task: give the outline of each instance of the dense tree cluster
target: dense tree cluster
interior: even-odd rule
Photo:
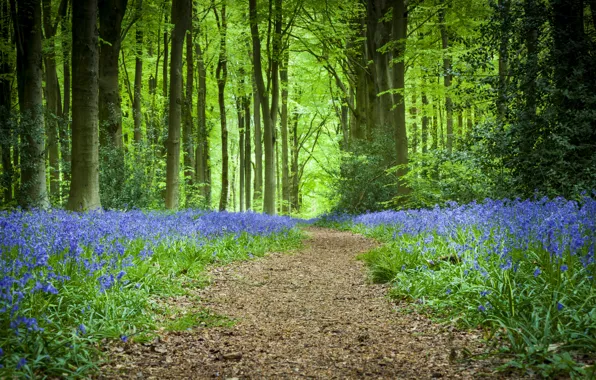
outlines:
[[[217,207],[221,210],[255,210],[273,213],[320,212],[333,206],[359,212],[391,206],[426,206],[449,200],[464,202],[489,196],[529,196],[535,193],[571,196],[596,188],[596,77],[593,63],[596,50],[595,3],[578,0],[500,0],[490,4],[477,0],[251,0],[237,1],[215,0],[0,0],[0,143],[2,171],[0,182],[3,207],[35,207],[64,206],[72,210],[103,208]]]

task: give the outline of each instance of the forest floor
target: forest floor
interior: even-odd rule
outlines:
[[[173,299],[173,303],[192,312],[207,308],[215,315],[226,316],[236,322],[207,327],[199,327],[183,332],[161,332],[159,338],[149,343],[119,342],[107,348],[110,361],[103,366],[99,378],[185,379],[190,378],[260,378],[400,378],[499,378],[505,375],[493,371],[498,364],[492,359],[477,359],[486,349],[479,332],[463,332],[449,325],[440,325],[411,310],[406,303],[395,303],[387,297],[388,286],[371,284],[367,279],[366,268],[356,257],[377,245],[374,241],[352,233],[316,228],[307,228],[308,237],[302,250],[288,254],[270,254],[261,259],[211,268],[211,284],[199,292],[198,296]]]

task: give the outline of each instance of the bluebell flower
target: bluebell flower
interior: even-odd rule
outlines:
[[[485,306],[481,304],[481,305],[478,306],[478,310],[481,312],[485,312],[486,310]]]
[[[121,335],[120,340],[125,343],[128,342],[128,336],[125,335]]]
[[[568,270],[568,266],[566,264],[562,264],[564,265],[561,265],[560,269],[563,273],[564,272]]]
[[[18,362],[17,361],[16,369],[18,370],[22,368],[27,365],[27,361],[26,358],[20,358]]]
[[[452,288],[451,290],[450,288],[446,290],[446,294],[449,295],[452,293]]]
[[[541,273],[541,272],[540,268],[536,268],[534,272],[534,277],[538,277]]]
[[[564,305],[562,304],[563,303],[557,302],[557,310],[561,311],[564,307]]]
[[[87,332],[86,328],[84,324],[80,324],[78,327],[78,329],[82,335],[85,335]]]

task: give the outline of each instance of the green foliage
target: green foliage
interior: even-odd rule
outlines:
[[[394,142],[390,136],[380,133],[370,141],[354,141],[348,152],[342,158],[339,174],[332,185],[332,189],[339,199],[334,209],[340,211],[355,214],[371,211],[376,211],[387,207],[384,204],[392,199],[396,190],[396,178],[386,171],[394,162],[395,151]]]
[[[143,145],[135,145],[134,151],[130,151],[126,154],[121,150],[110,148],[102,148],[100,154],[100,193],[102,205],[105,209],[150,209],[157,208],[161,205],[162,199],[160,191],[165,185],[161,186],[157,179],[161,173],[165,173],[165,162],[155,158],[151,147]]]
[[[393,198],[392,203],[409,208],[426,208],[438,205],[442,206],[450,202],[455,202],[463,204],[476,200],[482,200],[486,198],[502,198],[508,195],[507,185],[511,182],[510,173],[495,160],[482,154],[482,150],[477,146],[471,146],[469,150],[461,150],[450,153],[445,150],[438,150],[427,153],[418,153],[411,155],[407,173],[404,179],[411,191],[404,203],[399,197]],[[395,166],[391,171],[398,171]]]

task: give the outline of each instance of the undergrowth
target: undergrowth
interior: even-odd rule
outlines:
[[[299,247],[303,236],[298,230],[285,227],[277,231],[262,234],[245,232],[207,234],[203,237],[195,234],[182,235],[155,241],[149,250],[148,240],[139,238],[128,241],[121,237],[109,244],[115,248],[114,252],[102,252],[101,244],[78,245],[29,260],[24,250],[28,247],[25,242],[8,247],[5,238],[0,246],[2,268],[4,277],[0,276],[0,378],[87,378],[97,370],[102,358],[101,348],[106,341],[115,340],[144,342],[153,339],[160,328],[171,331],[190,329],[197,326],[228,325],[234,322],[205,310],[195,310],[191,313],[170,302],[177,297],[196,297],[194,290],[207,284],[206,268],[211,265],[222,265],[233,261],[253,259],[271,251],[283,251]],[[1,218],[3,238],[7,237],[11,226]],[[105,217],[100,215],[90,219],[96,221]],[[89,223],[91,229],[99,228],[97,224]],[[37,235],[30,235],[28,242],[35,240]],[[71,258],[76,250],[76,260]],[[192,220],[196,225],[198,217]]]
[[[577,378],[595,376],[594,366],[596,347],[596,306],[594,248],[596,240],[596,201],[587,198],[580,204],[559,199],[532,202],[512,201],[488,201],[483,205],[451,206],[441,209],[369,214],[354,219],[353,230],[385,242],[383,246],[360,256],[368,265],[372,281],[392,284],[391,296],[411,301],[440,318],[455,321],[464,327],[485,329],[487,341],[510,360],[505,367],[512,367],[544,376],[568,375]]]

